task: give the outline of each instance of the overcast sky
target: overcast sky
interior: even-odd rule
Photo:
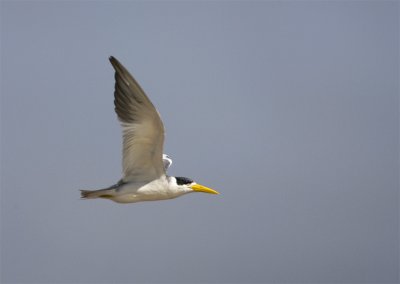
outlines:
[[[399,282],[399,1],[212,1],[3,1],[1,6],[1,283],[99,283],[278,282],[374,282]],[[121,131],[113,108],[113,70],[107,59],[111,55],[117,57],[134,75],[161,113],[167,132],[165,150],[174,160],[169,174],[189,177],[220,192],[218,196],[196,193],[172,200],[122,205],[106,200],[79,200],[79,189],[95,189],[111,185],[121,178]]]

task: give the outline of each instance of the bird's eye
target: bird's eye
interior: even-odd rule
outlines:
[[[183,177],[175,177],[176,179],[177,184],[179,185],[183,185],[192,184],[193,182],[194,181],[189,178]]]

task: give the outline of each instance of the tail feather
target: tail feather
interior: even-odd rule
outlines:
[[[113,196],[112,191],[114,190],[106,189],[101,189],[99,190],[80,190],[81,192],[81,198],[84,199],[105,198],[112,198]]]

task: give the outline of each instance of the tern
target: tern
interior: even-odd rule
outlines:
[[[214,194],[219,194],[217,191],[197,183],[190,178],[169,176],[165,173],[172,163],[171,157],[163,153],[163,148],[165,132],[163,123],[159,114],[153,104],[138,83],[128,71],[115,57],[111,56],[109,59],[115,71],[115,84],[114,99],[115,111],[122,127],[123,137],[123,157],[122,161],[123,177],[115,184],[107,188],[96,190],[81,190],[81,199],[93,199],[98,198],[111,200],[118,203],[132,203],[144,201],[166,200],[178,197],[188,193],[199,192]]]

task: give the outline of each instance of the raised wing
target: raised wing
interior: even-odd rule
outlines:
[[[115,88],[114,97],[115,111],[121,123],[123,134],[123,182],[136,181],[150,181],[156,179],[165,173],[162,155],[163,155],[164,127],[161,119],[156,109],[143,90],[132,76],[118,60],[111,56],[110,61],[115,70]]]
[[[163,154],[162,160],[163,159],[164,168],[165,172],[166,172],[168,168],[172,165],[172,160],[167,154]]]

